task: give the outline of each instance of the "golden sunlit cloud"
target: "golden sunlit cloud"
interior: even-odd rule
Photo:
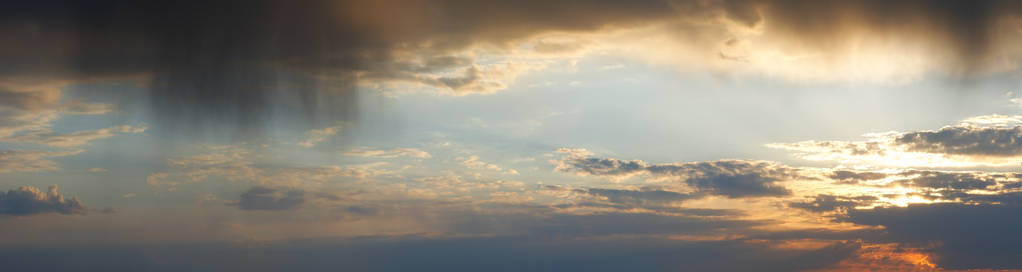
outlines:
[[[1022,129],[1017,116],[990,115],[968,118],[955,125],[931,131],[873,133],[862,135],[869,140],[861,141],[808,141],[792,143],[773,143],[765,145],[771,148],[794,151],[796,157],[808,160],[834,162],[842,166],[854,168],[911,167],[942,168],[957,168],[981,166],[999,167],[1017,165],[1022,159]]]

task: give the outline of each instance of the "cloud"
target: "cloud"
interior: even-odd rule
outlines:
[[[389,165],[385,162],[341,166],[331,165],[304,167],[300,166],[276,166],[259,164],[255,163],[261,154],[251,151],[242,144],[232,146],[201,146],[199,154],[190,156],[169,159],[165,162],[169,169],[152,173],[146,178],[147,183],[153,186],[166,188],[170,191],[182,185],[201,182],[217,177],[231,181],[249,183],[255,185],[278,187],[291,187],[303,185],[321,184],[328,181],[336,181],[343,178],[365,179],[384,176],[397,176],[396,172],[385,168]]]
[[[831,178],[843,182],[847,182],[856,183],[864,181],[877,180],[882,179],[888,177],[888,173],[877,172],[859,171],[836,170],[831,172],[829,176]]]
[[[341,154],[350,156],[371,157],[387,159],[401,157],[406,157],[422,159],[427,159],[432,157],[429,153],[415,148],[396,148],[394,149],[385,150],[379,149],[354,149],[342,152],[344,153]]]
[[[650,164],[637,160],[624,160],[589,157],[587,153],[575,151],[570,153],[560,161],[556,169],[563,172],[572,172],[582,175],[587,175],[617,179],[627,178],[636,175],[643,174],[655,179],[663,179],[681,182],[688,185],[701,192],[734,198],[768,196],[781,196],[790,194],[790,191],[777,183],[783,181],[806,178],[798,174],[798,169],[784,166],[769,162],[757,161],[725,160],[719,161],[659,164]]]
[[[94,140],[111,137],[118,133],[140,133],[146,130],[147,125],[132,126],[124,125],[92,130],[77,131],[69,133],[57,133],[52,130],[53,122],[67,115],[99,115],[109,113],[113,107],[107,104],[85,102],[80,100],[71,100],[59,102],[61,96],[59,87],[37,82],[14,82],[0,78],[0,96],[5,98],[0,104],[0,142],[33,144],[64,148],[83,146]],[[59,169],[58,165],[50,158],[77,155],[85,150],[0,150],[0,174],[19,171],[29,172]]]
[[[1011,1],[932,2],[917,0],[889,3],[885,1],[778,1],[768,0],[724,1],[660,0],[622,1],[459,1],[313,1],[284,4],[270,0],[246,1],[243,5],[230,1],[177,1],[155,5],[118,0],[89,5],[63,0],[42,3],[20,3],[5,10],[0,26],[3,47],[0,57],[6,61],[0,76],[9,85],[34,78],[61,79],[50,86],[64,86],[75,82],[131,79],[146,81],[156,125],[190,125],[214,123],[250,129],[265,121],[277,108],[297,109],[312,120],[353,119],[358,104],[355,89],[366,84],[410,83],[454,95],[490,93],[507,87],[521,71],[531,70],[537,63],[518,59],[521,44],[531,44],[527,53],[570,54],[592,44],[634,52],[676,63],[679,55],[698,55],[703,67],[722,66],[719,56],[745,60],[734,69],[751,69],[768,74],[775,73],[855,77],[875,72],[919,74],[944,67],[954,75],[977,70],[999,69],[1020,54],[1010,49],[1017,40],[1015,16],[1022,14],[1022,7]],[[3,101],[29,108],[53,102],[53,90],[34,92],[0,92]],[[651,27],[658,38],[636,39],[611,30],[635,30],[632,34],[647,38]],[[647,42],[647,48],[631,48],[635,42]],[[606,39],[593,37],[597,32],[612,36]],[[884,62],[878,55],[897,59]]]
[[[41,247],[0,249],[0,261],[19,271],[64,271],[80,269],[100,269],[106,271],[125,271],[148,270],[162,271],[219,270],[274,271],[291,269],[305,271],[327,271],[342,267],[363,271],[476,271],[497,269],[509,271],[660,271],[678,269],[705,271],[800,271],[826,267],[858,251],[860,243],[839,243],[808,250],[773,248],[767,245],[735,241],[688,242],[665,239],[622,237],[610,239],[570,239],[552,240],[526,236],[467,237],[374,236],[354,239],[316,239],[262,243],[258,246],[233,243],[178,244],[166,246],[131,245],[127,246],[96,246],[88,248],[64,247]],[[273,258],[250,258],[273,251]],[[103,262],[108,258],[115,258],[119,262]]]
[[[893,139],[895,143],[904,146],[910,151],[918,152],[957,155],[990,156],[995,157],[1014,157],[1022,155],[1022,125],[1010,128],[988,127],[971,127],[959,126],[957,127],[947,127],[934,131],[924,131],[904,133]]]
[[[863,202],[875,201],[877,198],[872,196],[848,197],[821,194],[816,196],[812,201],[808,202],[789,203],[789,207],[815,212],[845,211],[858,206],[868,206],[863,204]]]
[[[24,131],[41,131],[50,127],[52,122],[58,119],[61,115],[56,111],[26,111],[3,107],[0,107],[0,137],[8,137]]]
[[[426,185],[429,193],[438,194],[456,195],[465,194],[473,191],[480,190],[496,189],[499,185],[499,184],[487,182],[472,182],[452,173],[448,172],[447,175],[441,176],[433,176],[417,178],[413,180],[416,184]]]
[[[0,80],[0,106],[7,107],[19,110],[33,111],[53,107],[61,96],[60,87],[66,83],[58,81],[22,80],[17,81],[7,80]]]
[[[1022,241],[1017,231],[1022,225],[1019,215],[1019,206],[1012,205],[930,204],[932,205],[913,205],[906,207],[881,208],[868,210],[850,210],[845,220],[856,224],[884,226],[889,241],[908,243],[920,246],[930,246],[941,257],[934,261],[942,267],[953,269],[1006,269],[1022,267],[1022,262],[1017,257],[1022,251],[1017,247]]]
[[[607,198],[609,202],[638,206],[655,205],[660,206],[686,199],[689,196],[675,192],[659,190],[629,190],[609,189],[589,188],[581,191],[588,194]]]
[[[12,136],[0,138],[0,142],[23,143],[39,144],[54,147],[75,147],[88,144],[90,141],[108,138],[116,135],[116,133],[126,133],[135,134],[144,132],[148,127],[145,125],[134,126],[126,125],[120,125],[94,130],[78,131],[66,134],[57,133],[45,128],[41,129],[32,130]]]
[[[688,208],[680,207],[683,201],[700,198],[704,195],[697,194],[686,194],[649,187],[635,190],[627,189],[591,188],[577,189],[555,186],[547,186],[543,189],[568,191],[581,197],[571,197],[573,203],[554,206],[561,209],[580,208],[593,208],[599,211],[613,210],[625,212],[644,212],[688,216],[721,216],[736,217],[742,215],[742,211],[727,209],[710,209]]]
[[[109,104],[99,103],[91,103],[78,100],[69,100],[68,102],[61,104],[58,108],[60,112],[68,114],[81,115],[101,115],[109,113],[114,110],[114,106]]]
[[[300,208],[306,201],[305,195],[304,191],[290,190],[285,191],[264,187],[255,186],[242,193],[239,200],[235,206],[243,210],[292,210]]]
[[[84,214],[88,211],[78,198],[67,199],[62,195],[57,192],[58,187],[55,185],[49,187],[47,192],[42,192],[38,188],[30,186],[23,186],[16,189],[9,190],[5,193],[0,190],[0,215],[26,216],[30,215],[48,213],[58,213],[67,215],[78,214]]]
[[[672,13],[670,4],[660,1],[602,1],[598,3],[532,1],[513,3],[498,1],[314,1],[287,4],[264,0],[240,4],[230,1],[180,1],[147,6],[130,1],[112,1],[94,5],[59,0],[43,4],[26,2],[9,8],[0,24],[0,35],[6,45],[0,55],[9,64],[0,70],[0,78],[29,77],[80,79],[146,77],[157,125],[176,125],[196,129],[210,123],[247,129],[257,127],[277,108],[297,109],[313,120],[350,119],[356,110],[357,93],[353,90],[367,81],[413,82],[451,94],[488,93],[506,87],[507,81],[500,77],[517,74],[516,64],[490,65],[474,59],[475,53],[463,53],[476,45],[510,52],[510,42],[553,31],[591,31],[612,25],[640,22]]]
[[[987,189],[998,184],[998,180],[1004,183],[1013,179],[1003,174],[999,174],[968,172],[949,172],[927,171],[905,171],[900,174],[910,178],[903,180],[899,180],[898,183],[904,186],[914,186],[937,189],[972,190],[980,190]],[[1018,175],[1013,175],[1015,182],[1018,182]]]
[[[1017,164],[1022,157],[1022,128],[1014,117],[994,115],[968,118],[958,124],[944,127],[938,130],[929,130],[906,132],[890,132],[865,134],[871,139],[864,141],[807,141],[792,143],[774,143],[765,145],[768,147],[793,151],[797,157],[815,161],[831,161],[854,166],[939,167],[1005,166]]]
[[[297,144],[304,147],[312,147],[316,144],[323,141],[327,138],[335,135],[341,130],[342,126],[338,125],[338,126],[324,128],[322,129],[314,129],[307,132],[307,139]]]
[[[461,164],[466,167],[472,169],[484,169],[496,171],[503,171],[504,174],[519,175],[518,171],[514,169],[505,169],[495,164],[489,163],[479,160],[479,157],[477,155],[473,155],[467,158],[458,158],[461,160]]]
[[[60,169],[57,164],[49,158],[75,155],[82,152],[82,150],[62,151],[49,151],[27,150],[0,150],[0,173],[21,172],[52,171]]]

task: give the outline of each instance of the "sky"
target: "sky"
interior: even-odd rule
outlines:
[[[1022,3],[1003,1],[578,0],[545,1],[435,0],[186,1],[42,0],[7,4],[0,14],[0,267],[19,271],[1022,271],[1022,95]]]

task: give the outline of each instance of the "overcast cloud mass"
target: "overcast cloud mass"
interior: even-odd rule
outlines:
[[[1022,3],[1006,1],[573,0],[547,1],[431,0],[192,1],[42,0],[6,4],[0,11],[0,259],[5,271],[965,271],[1022,271],[1022,105]]]

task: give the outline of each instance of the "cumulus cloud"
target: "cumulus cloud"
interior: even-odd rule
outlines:
[[[1017,164],[1022,155],[1022,126],[1018,126],[1014,117],[994,115],[974,117],[964,120],[958,124],[944,127],[938,130],[929,130],[906,132],[873,133],[864,135],[871,139],[864,141],[807,141],[792,143],[774,143],[765,145],[768,147],[794,151],[796,156],[804,159],[818,161],[831,161],[854,166],[938,167],[1003,166]]]
[[[718,161],[681,163],[651,164],[637,160],[625,160],[589,157],[587,153],[575,151],[570,153],[558,162],[557,170],[564,172],[572,172],[582,175],[588,175],[620,179],[630,177],[634,175],[643,174],[655,179],[663,179],[681,182],[690,186],[701,192],[734,198],[747,197],[789,195],[790,191],[777,183],[783,181],[788,181],[803,178],[797,169],[769,162],[757,161],[726,160]]]
[[[0,215],[26,216],[29,215],[49,213],[58,213],[67,215],[78,214],[85,214],[87,210],[80,200],[76,197],[67,199],[57,191],[58,187],[55,185],[49,187],[47,192],[42,192],[38,188],[30,186],[23,186],[16,189],[9,190],[5,193],[0,190]]]
[[[837,183],[856,185],[892,186],[898,186],[937,189],[966,190],[997,190],[1009,188],[1020,182],[1022,177],[1017,173],[995,172],[915,170],[905,170],[865,171],[835,170],[826,175]]]
[[[988,156],[1001,157],[1012,157],[1022,155],[1022,125],[1010,128],[986,127],[975,127],[959,126],[957,127],[947,127],[934,131],[924,131],[904,133],[894,139],[895,143],[904,146],[910,151],[918,152],[957,155]]]
[[[899,180],[898,183],[907,186],[914,186],[937,189],[972,190],[980,190],[987,189],[998,184],[1000,182],[1018,181],[1018,175],[1013,174],[1009,176],[1003,173],[952,172],[923,171],[905,171],[900,174],[910,177],[904,180]]]

